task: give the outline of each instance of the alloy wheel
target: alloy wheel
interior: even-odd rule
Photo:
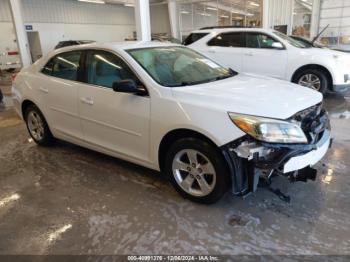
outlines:
[[[200,197],[206,196],[210,194],[213,190],[215,186],[216,182],[216,174],[214,166],[210,160],[204,155],[200,152],[196,150],[190,149],[185,149],[178,152],[174,157],[172,165],[173,175],[178,185],[187,193],[193,196]]]
[[[44,135],[44,124],[41,118],[36,111],[31,111],[28,115],[27,119],[28,127],[30,133],[33,137],[35,140],[39,141],[43,139]]]
[[[305,74],[299,79],[298,84],[303,86],[311,88],[317,90],[317,91],[320,90],[321,86],[321,80],[317,75],[313,74]]]

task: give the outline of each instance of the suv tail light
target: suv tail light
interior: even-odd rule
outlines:
[[[19,54],[18,51],[12,51],[8,52],[9,57],[10,56],[17,55]]]

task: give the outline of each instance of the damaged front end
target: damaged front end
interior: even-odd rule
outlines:
[[[322,107],[321,103],[296,114],[287,121],[299,125],[307,137],[308,143],[298,144],[276,143],[266,142],[260,141],[248,135],[237,140],[222,147],[223,153],[228,163],[232,175],[233,193],[236,195],[246,195],[256,191],[260,179],[265,179],[269,184],[272,177],[276,175],[282,175],[286,177],[291,181],[300,181],[315,180],[318,171],[311,167],[321,160],[331,145],[330,130],[330,125],[327,113]]]

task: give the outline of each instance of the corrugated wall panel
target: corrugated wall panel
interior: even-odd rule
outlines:
[[[274,26],[275,25],[289,25],[291,21],[292,12],[293,4],[293,0],[270,0],[269,5],[269,24]]]
[[[125,7],[122,5],[118,5],[104,4],[104,5],[79,2],[76,0],[23,0],[23,5],[24,21],[27,23],[33,22],[44,23],[53,23],[76,24],[99,24],[116,25],[114,24],[123,25],[134,25],[134,9],[129,7]]]
[[[8,22],[12,21],[12,18],[9,4],[8,0],[0,0],[0,22]]]

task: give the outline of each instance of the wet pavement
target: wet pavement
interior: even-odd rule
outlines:
[[[330,94],[325,101],[332,119],[334,143],[327,155],[317,166],[319,173],[316,182],[302,183],[290,183],[281,178],[277,178],[274,186],[292,197],[290,204],[282,201],[274,194],[263,188],[259,188],[257,192],[244,200],[227,194],[219,203],[210,206],[200,205],[183,199],[175,192],[162,175],[156,172],[64,142],[59,142],[52,148],[39,147],[31,140],[22,121],[18,119],[10,105],[0,107],[0,254],[221,254],[350,254],[350,113],[350,99]]]

